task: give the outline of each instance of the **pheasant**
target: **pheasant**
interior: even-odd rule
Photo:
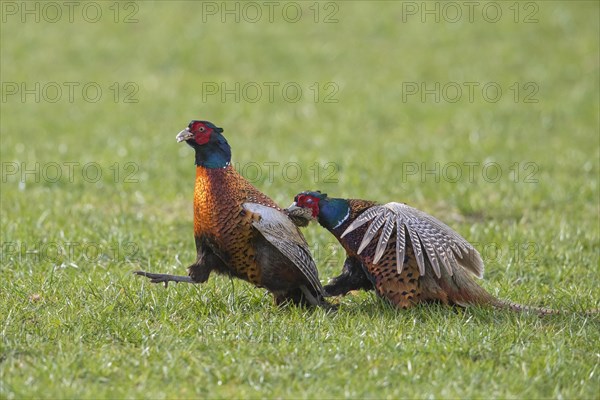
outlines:
[[[194,194],[194,233],[197,255],[196,261],[188,267],[188,276],[181,276],[135,271],[136,274],[148,277],[154,283],[164,283],[166,287],[169,282],[201,283],[206,281],[212,271],[245,280],[259,287],[264,287],[273,294],[276,304],[289,303],[328,307],[328,303],[324,300],[325,292],[318,278],[318,273],[306,241],[298,228],[274,201],[254,187],[231,166],[231,149],[220,128],[207,121],[192,120],[188,127],[176,135],[177,142],[185,142],[195,150],[196,176]]]
[[[330,198],[324,193],[307,191],[297,195],[287,212],[299,226],[306,226],[311,220],[315,220],[334,235],[346,251],[346,257],[341,274],[330,281],[324,290],[331,295],[344,295],[352,290],[375,290],[379,297],[386,299],[398,308],[407,309],[419,303],[432,301],[450,305],[466,306],[471,305],[488,305],[520,311],[532,311],[543,315],[559,313],[558,310],[526,306],[497,299],[479,286],[473,278],[482,278],[484,268],[483,261],[477,250],[459,234],[437,219],[421,211],[404,204],[394,202],[381,205],[373,201],[354,199]]]

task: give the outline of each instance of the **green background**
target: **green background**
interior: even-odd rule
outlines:
[[[422,398],[426,397],[599,398],[599,320],[580,311],[599,307],[599,2],[482,2],[471,12],[464,2],[275,2],[134,2],[75,3],[72,16],[62,2],[58,11],[42,2],[1,2],[1,180],[0,394],[3,398],[230,397],[321,397]],[[207,119],[224,128],[238,167],[259,188],[285,207],[299,190],[322,189],[332,196],[406,202],[443,220],[476,245],[486,261],[485,289],[503,299],[566,310],[563,316],[545,317],[484,308],[459,309],[430,305],[398,312],[366,292],[342,297],[339,313],[274,306],[270,295],[245,283],[215,276],[201,286],[154,286],[130,273],[137,269],[182,274],[195,257],[192,229],[193,150],[175,142],[175,135],[193,119]],[[339,272],[343,254],[333,238],[315,225],[305,230],[324,282]]]

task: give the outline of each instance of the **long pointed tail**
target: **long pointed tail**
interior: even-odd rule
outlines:
[[[440,300],[445,303],[455,304],[465,307],[469,305],[489,305],[499,309],[505,309],[517,312],[525,312],[537,314],[541,316],[563,314],[571,314],[591,316],[598,316],[600,309],[595,309],[583,311],[571,311],[525,305],[504,300],[499,299],[488,292],[482,287],[478,285],[471,275],[464,270],[457,269],[452,276],[446,274],[442,270],[442,276],[438,279],[434,278],[432,274],[426,274],[420,278],[422,283],[424,299]]]
[[[508,309],[513,311],[522,312],[528,312],[537,314],[541,316],[550,315],[564,314],[568,312],[562,310],[558,310],[549,308],[524,305],[517,303],[496,299],[490,303],[495,307],[502,309]]]
[[[568,314],[576,314],[590,316],[598,316],[600,313],[600,309],[594,309],[582,311],[573,311],[554,309],[542,307],[530,306],[502,300],[496,299],[490,303],[494,306],[501,309],[509,309],[513,311],[522,312],[528,312],[535,313],[541,316],[550,315],[555,315],[559,314],[563,315]]]
[[[600,309],[596,309],[581,311],[572,311],[525,305],[505,300],[499,299],[492,295],[480,286],[468,275],[461,271],[450,279],[443,279],[438,282],[450,301],[460,305],[477,304],[483,305],[488,304],[499,309],[505,309],[517,312],[523,312],[536,314],[540,316],[571,314],[576,314],[590,316],[598,316]]]

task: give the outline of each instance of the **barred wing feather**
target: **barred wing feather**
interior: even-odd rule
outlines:
[[[425,274],[425,255],[438,279],[442,272],[442,267],[450,276],[460,267],[464,268],[478,277],[482,278],[484,267],[480,254],[469,242],[445,224],[433,217],[419,210],[404,204],[392,202],[384,205],[371,207],[356,218],[342,234],[342,238],[366,223],[371,222],[361,242],[358,251],[359,255],[368,246],[378,233],[380,234],[374,254],[373,263],[377,265],[387,248],[394,231],[396,231],[396,257],[398,273],[402,272],[406,243],[406,231],[411,241],[421,276]]]
[[[306,277],[315,291],[323,296],[324,290],[318,278],[318,274],[316,266],[304,237],[300,233],[298,229],[294,224],[291,219],[282,212],[274,208],[255,203],[244,203],[243,208],[250,212],[260,215],[260,220],[253,222],[253,226],[273,245],[284,255],[291,260],[294,264]]]

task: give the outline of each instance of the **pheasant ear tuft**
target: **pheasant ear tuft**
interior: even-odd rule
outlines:
[[[221,133],[225,130],[224,129],[219,127],[215,127],[215,131],[219,133]]]

